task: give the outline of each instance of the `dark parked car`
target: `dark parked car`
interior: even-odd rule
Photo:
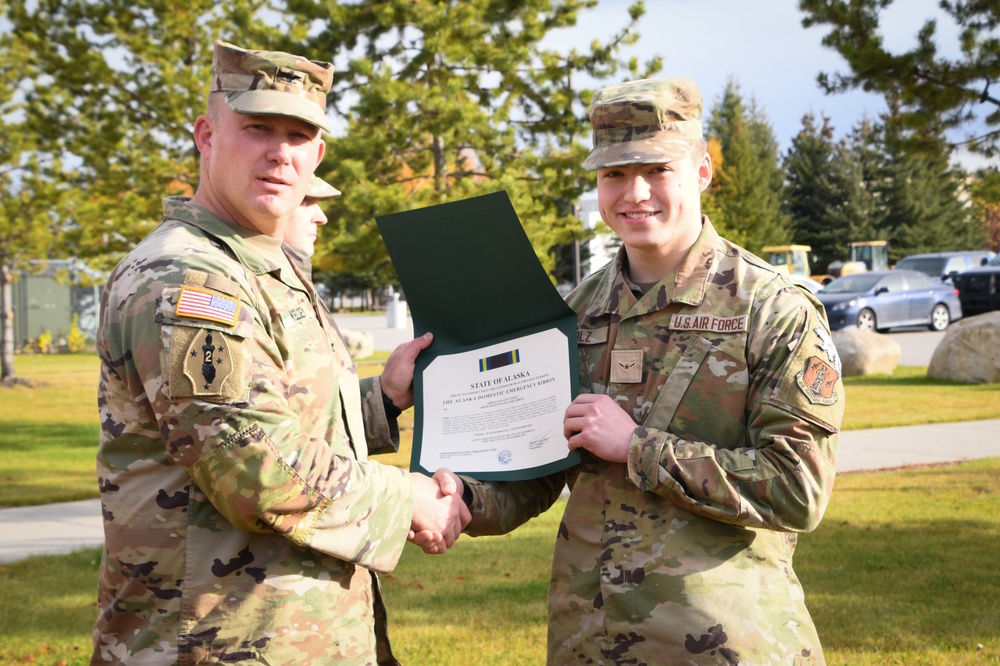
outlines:
[[[902,259],[895,265],[896,269],[916,270],[941,281],[950,282],[954,274],[984,265],[996,255],[990,251],[983,250],[979,251],[960,251],[931,253],[911,255]]]
[[[954,277],[954,285],[959,291],[959,296],[963,311],[968,316],[1000,309],[1000,254],[992,259],[987,266],[972,269]]]
[[[854,274],[838,278],[824,287],[816,296],[825,306],[832,330],[853,326],[866,330],[883,331],[894,327],[926,325],[932,330],[940,331],[946,329],[949,323],[962,317],[962,310],[956,288],[931,279],[919,271],[894,269],[889,271],[882,271]]]

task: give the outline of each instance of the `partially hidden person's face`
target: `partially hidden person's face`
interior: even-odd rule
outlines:
[[[293,212],[285,228],[283,239],[285,243],[305,252],[311,257],[314,252],[319,226],[326,224],[327,218],[316,200],[306,199]]]
[[[678,249],[686,250],[696,240],[701,228],[700,194],[710,184],[712,173],[710,156],[696,149],[696,153],[668,163],[627,165],[602,168],[597,173],[598,204],[603,219],[622,241],[626,249],[651,254],[666,254]]]
[[[238,224],[276,238],[282,237],[287,220],[302,203],[315,169],[323,157],[325,146],[318,128],[299,119],[283,116],[237,114],[222,103],[202,127],[201,137],[196,133],[203,160],[208,160],[208,183],[203,182],[217,211]]]

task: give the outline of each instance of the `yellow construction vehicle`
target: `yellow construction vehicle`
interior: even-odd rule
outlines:
[[[879,271],[888,270],[888,242],[883,240],[874,241],[854,242],[849,243],[849,259],[845,261],[834,261],[828,267],[829,274],[834,277],[869,271]]]
[[[888,270],[888,241],[849,242],[849,259],[845,261],[835,261],[830,264],[826,274],[811,274],[809,256],[812,246],[795,244],[763,247],[764,258],[780,271],[788,274],[807,276],[823,285],[827,284],[839,276],[875,270]]]
[[[792,275],[807,276],[823,285],[834,279],[827,275],[811,275],[809,256],[812,246],[795,244],[788,245],[768,246],[763,248],[763,254],[765,259],[781,272]]]

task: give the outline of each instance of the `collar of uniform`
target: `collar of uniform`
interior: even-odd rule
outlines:
[[[312,270],[311,257],[303,251],[286,243],[281,246],[290,262],[305,275],[311,278]]]
[[[701,232],[685,258],[674,273],[673,294],[668,294],[668,299],[673,302],[677,302],[693,305],[699,305],[703,302],[709,281],[715,273],[714,269],[720,238],[709,219],[703,215]]]
[[[199,228],[229,248],[241,264],[258,276],[275,271],[287,273],[288,260],[281,248],[282,244],[281,240],[264,235],[217,216],[204,207],[190,203],[189,197],[168,197],[163,200],[164,219],[176,219]]]
[[[677,302],[698,306],[704,299],[708,283],[714,273],[715,256],[720,238],[707,216],[702,215],[702,231],[689,252],[675,271],[668,274],[637,301],[629,288],[624,273],[626,258],[624,246],[620,247],[605,277],[603,288],[597,291],[587,309],[588,315],[597,316],[617,311],[623,315],[634,307],[636,315],[656,311],[670,303]]]

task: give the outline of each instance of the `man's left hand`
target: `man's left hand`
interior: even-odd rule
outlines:
[[[413,397],[412,384],[416,357],[432,343],[433,335],[428,332],[420,337],[398,346],[390,355],[386,362],[380,378],[381,389],[398,409],[405,410],[413,405]]]

